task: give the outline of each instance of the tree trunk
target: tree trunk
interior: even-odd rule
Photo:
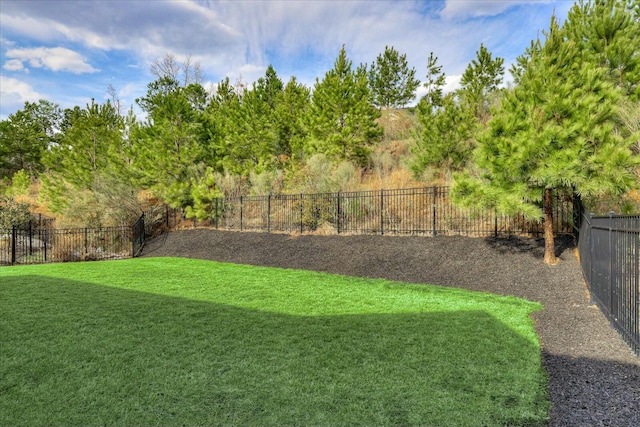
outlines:
[[[548,188],[544,190],[544,230],[545,248],[544,263],[550,265],[554,265],[558,263],[558,259],[555,254],[555,247],[553,229],[553,215],[552,194],[552,190]]]

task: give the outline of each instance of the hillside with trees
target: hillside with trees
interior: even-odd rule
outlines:
[[[293,77],[284,83],[272,66],[254,84],[232,83],[227,79],[205,89],[202,67],[188,57],[181,63],[171,54],[152,62],[150,70],[155,79],[147,85],[147,93],[135,102],[145,116],[143,120],[122,106],[113,87],[106,88],[110,99],[64,110],[51,101],[28,102],[0,124],[0,208],[28,204],[32,211],[54,214],[64,225],[93,226],[128,223],[153,203],[184,209],[189,217],[207,219],[215,197],[252,194],[305,193],[408,187],[439,184],[452,185],[456,201],[462,205],[491,207],[503,213],[522,213],[530,220],[551,222],[548,200],[551,191],[575,192],[596,208],[599,200],[607,199],[607,209],[615,207],[624,213],[636,210],[640,141],[640,3],[636,0],[602,0],[575,3],[562,26],[554,16],[548,27],[517,60],[510,70],[511,80],[505,78],[504,59],[494,56],[482,43],[465,70],[457,90],[445,93],[445,74],[435,52],[425,53],[426,73],[421,82],[403,54],[389,45],[372,63],[354,66],[344,45],[338,52],[334,64],[308,88]],[[409,108],[420,84],[427,92]],[[550,249],[553,245],[553,235],[546,235]]]

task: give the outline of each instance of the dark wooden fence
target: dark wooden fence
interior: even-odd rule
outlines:
[[[612,325],[621,335],[636,354],[640,357],[640,263],[640,215],[630,216],[616,215],[612,213],[608,216],[595,216],[585,213],[579,236],[579,247],[580,259],[584,277],[589,287],[591,298],[610,321]]]

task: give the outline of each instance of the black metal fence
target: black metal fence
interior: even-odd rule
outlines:
[[[22,228],[40,229],[41,230],[46,229],[53,228],[55,224],[55,218],[50,217],[42,214],[30,214],[30,220],[21,224],[16,224],[17,227]]]
[[[581,265],[585,279],[588,284],[591,297],[615,328],[638,356],[640,356],[640,285],[639,281],[640,241],[640,215],[630,216],[615,215],[611,213],[608,217],[597,217],[585,213],[579,236],[579,249]]]
[[[134,257],[140,252],[145,243],[147,234],[145,225],[145,221],[146,215],[143,213],[136,221],[131,227],[131,235],[132,247],[131,256]]]
[[[543,234],[542,224],[534,221],[529,221],[522,216],[513,217],[496,214],[494,210],[465,209],[454,206],[450,200],[448,187],[426,187],[407,189],[332,193],[247,196],[214,200],[208,219],[204,221],[191,220],[194,226],[205,226],[228,230],[274,232],[312,232],[366,234],[460,235],[473,236],[526,235],[539,236]],[[574,201],[572,195],[557,193],[554,197],[554,231],[559,234],[573,234],[577,231],[574,225]],[[177,223],[175,210],[173,212],[173,224]],[[167,211],[167,226],[171,214]]]
[[[214,200],[208,221],[186,219],[183,212],[163,206],[157,206],[145,212],[132,226],[67,229],[54,229],[51,221],[43,219],[9,229],[0,229],[0,265],[70,261],[119,259],[136,256],[144,245],[146,238],[160,231],[182,225],[192,227],[205,226],[228,230],[272,232],[308,232],[364,234],[461,235],[471,236],[506,235],[543,235],[542,224],[526,220],[523,216],[511,217],[499,215],[492,211],[457,208],[449,201],[449,187],[426,187],[412,189],[284,195],[250,196]],[[554,200],[554,231],[559,234],[571,234],[575,233],[573,200],[571,196],[556,194]]]
[[[59,229],[51,228],[19,227],[15,226],[10,229],[0,229],[0,265],[29,264],[76,261],[122,259],[134,256],[144,242],[144,233],[140,234],[135,227],[128,226],[93,228]]]

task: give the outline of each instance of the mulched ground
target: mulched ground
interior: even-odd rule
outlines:
[[[380,278],[416,283],[427,283],[521,297],[543,303],[544,310],[534,314],[536,328],[542,343],[542,356],[549,378],[550,397],[553,405],[550,414],[551,426],[640,426],[640,359],[634,355],[598,309],[591,304],[585,287],[572,238],[557,241],[557,252],[562,261],[556,266],[550,267],[543,263],[544,245],[540,239],[514,238],[418,237],[375,236],[368,235],[346,236],[294,235],[232,232],[202,229],[172,231],[148,241],[142,253],[144,257],[170,256],[195,258],[255,265],[314,270],[353,276]]]

